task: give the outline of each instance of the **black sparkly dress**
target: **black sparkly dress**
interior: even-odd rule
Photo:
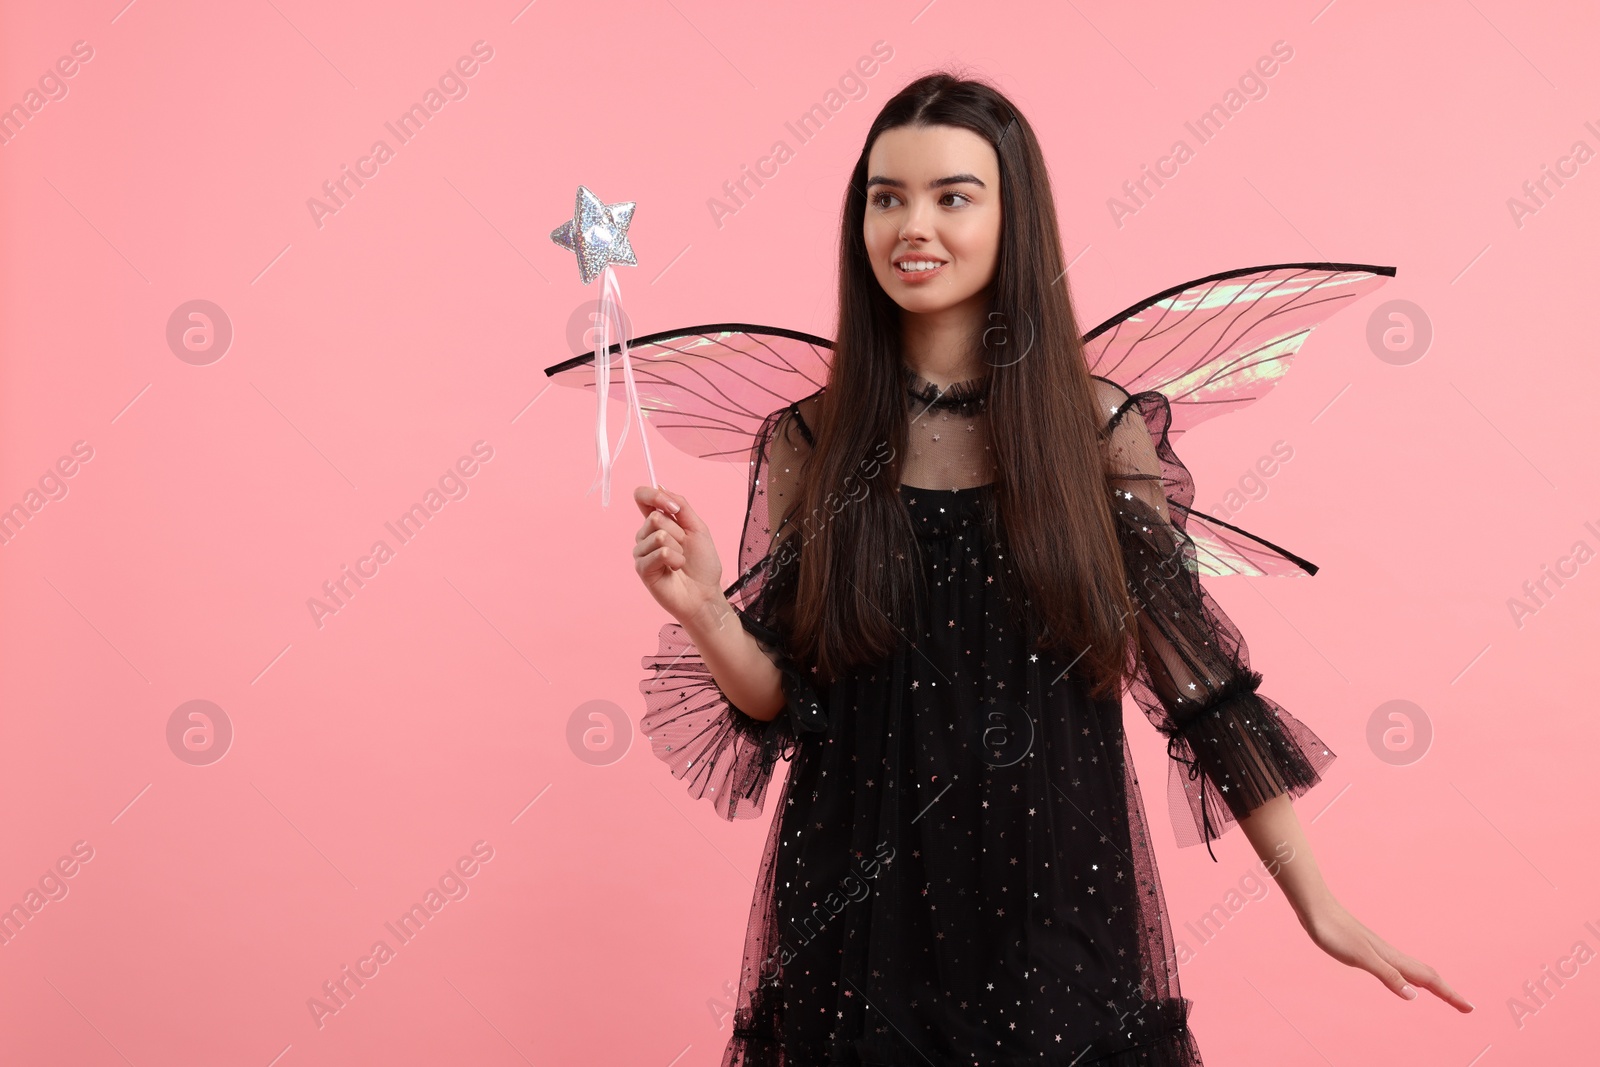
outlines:
[[[792,761],[772,820],[752,906],[726,1067],[853,1065],[1025,1067],[1190,1067],[1200,1065],[1118,699],[1094,699],[1058,656],[1031,649],[1030,630],[1006,582],[1008,559],[997,523],[985,408],[987,377],[940,388],[905,367],[910,425],[898,492],[909,524],[904,546],[923,574],[912,621],[887,659],[851,670],[827,687],[788,655],[778,614],[805,537],[785,537],[785,499],[808,452],[822,391],[770,414],[755,441],[739,578],[728,594],[743,623],[782,670],[787,708],[769,723],[749,717],[727,701],[679,623],[665,625],[658,654],[644,657],[645,731],[656,754],[726,819],[757,817],[777,760]],[[1166,442],[1167,401],[1159,392],[1132,395],[1097,377],[1107,413],[1108,490],[1140,620],[1139,672],[1130,693],[1169,744],[1171,812],[1180,844],[1208,843],[1261,802],[1307,791],[1335,756],[1310,730],[1261,694],[1240,636],[1182,561],[1189,542],[1166,504],[1193,500],[1192,482]]]

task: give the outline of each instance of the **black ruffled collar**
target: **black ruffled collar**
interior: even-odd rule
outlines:
[[[989,374],[953,383],[942,387],[923,377],[910,367],[902,363],[901,368],[909,397],[923,405],[945,409],[981,409],[987,396],[990,379]]]

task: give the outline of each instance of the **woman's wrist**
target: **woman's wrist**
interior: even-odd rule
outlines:
[[[730,602],[720,590],[714,589],[708,592],[680,621],[688,635],[698,643],[703,643],[701,639],[731,623],[737,624],[737,616]]]
[[[1343,907],[1320,878],[1310,885],[1284,886],[1286,897],[1302,926],[1309,930],[1318,922],[1337,914]]]

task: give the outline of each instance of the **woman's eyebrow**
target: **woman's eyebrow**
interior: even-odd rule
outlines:
[[[986,184],[972,174],[963,173],[933,180],[929,182],[927,188],[932,189],[955,184],[967,183],[974,184],[981,188],[986,188]],[[884,185],[896,188],[905,188],[905,183],[900,180],[879,175],[870,177],[866,184],[869,189],[875,185]]]

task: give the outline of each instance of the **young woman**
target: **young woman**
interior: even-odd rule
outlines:
[[[697,772],[714,781],[721,811],[760,801],[778,754],[792,759],[757,884],[726,1065],[1194,1065],[1200,1063],[1122,720],[1124,682],[1180,760],[1207,775],[1223,805],[1174,812],[1208,842],[1236,821],[1271,871],[1315,944],[1410,999],[1420,985],[1464,1011],[1471,1009],[1430,967],[1393,948],[1344,910],[1324,883],[1290,801],[1317,783],[1333,755],[1311,731],[1257,691],[1241,637],[1181,562],[1185,535],[1171,520],[1164,481],[1182,486],[1185,473],[1166,443],[1160,394],[1131,395],[1088,371],[1070,300],[1047,170],[1030,125],[993,87],[941,74],[918,79],[887,103],[869,131],[843,202],[837,339],[826,386],[767,417],[754,448],[737,606],[723,594],[720,561],[706,526],[682,494],[640,486],[635,568],[654,597],[678,622],[659,662],[685,683],[648,686],[646,726],[689,715],[696,724]]]

